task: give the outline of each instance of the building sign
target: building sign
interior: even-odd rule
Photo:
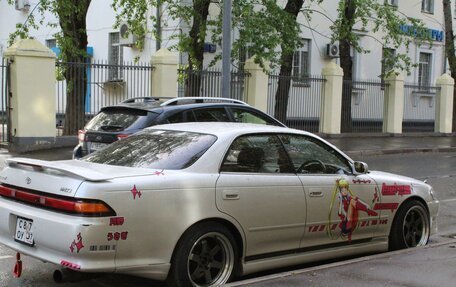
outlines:
[[[443,42],[444,38],[444,32],[440,30],[430,29],[419,30],[414,27],[415,26],[409,25],[401,25],[400,27],[400,31],[405,34],[409,36],[411,36],[415,38],[421,38],[421,39],[425,38],[423,34],[424,33],[428,33],[431,40],[438,42]]]

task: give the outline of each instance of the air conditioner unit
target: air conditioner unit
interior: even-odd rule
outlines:
[[[326,55],[331,58],[335,58],[339,57],[339,48],[338,44],[327,44]]]
[[[133,47],[137,41],[138,40],[138,36],[133,34],[128,23],[126,22],[122,22],[119,27],[120,36],[119,39],[119,45],[124,46]]]
[[[23,11],[25,12],[29,11],[30,7],[30,5],[29,0],[15,0],[15,9],[19,11]]]

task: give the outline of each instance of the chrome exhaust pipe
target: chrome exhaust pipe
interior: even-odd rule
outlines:
[[[89,280],[100,276],[99,274],[95,273],[90,273],[74,271],[70,269],[62,269],[58,270],[55,270],[53,274],[53,278],[56,283],[78,282],[81,281]]]

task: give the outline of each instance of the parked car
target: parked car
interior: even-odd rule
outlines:
[[[161,124],[187,122],[233,122],[252,123],[281,126],[285,126],[277,120],[263,112],[254,108],[239,100],[222,98],[192,97],[167,99],[153,98],[146,97],[129,99],[117,105],[104,107],[94,118],[87,123],[83,130],[80,130],[78,135],[79,143],[75,148],[73,152],[73,158],[78,159],[92,152],[100,149],[115,141],[122,139],[138,131],[150,126]]]
[[[7,166],[0,174],[0,230],[0,243],[18,252],[67,268],[55,273],[56,280],[64,280],[69,273],[74,281],[82,272],[113,272],[169,281],[170,286],[218,286],[242,274],[331,258],[427,245],[430,235],[436,232],[439,202],[428,184],[408,177],[368,170],[367,164],[353,160],[331,144],[308,132],[273,126],[232,123],[182,123],[151,127],[78,160],[57,161],[53,162],[21,158],[7,159]]]

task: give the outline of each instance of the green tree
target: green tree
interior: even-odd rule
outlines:
[[[16,29],[10,36],[10,43],[14,42],[17,38],[27,38],[30,30],[35,29],[39,29],[41,25],[45,25],[56,26],[56,24],[45,22],[45,13],[48,12],[56,17],[61,31],[55,35],[58,45],[61,49],[61,59],[65,62],[82,62],[86,57],[87,40],[86,23],[86,16],[91,0],[40,0],[30,13],[26,22],[21,24],[17,24]],[[85,97],[87,81],[87,77],[84,65],[77,65],[71,70],[63,67],[63,74],[67,82],[67,101],[65,117],[64,135],[73,135],[85,125],[84,117]],[[7,0],[9,4],[14,5],[14,0]]]
[[[158,20],[156,15],[149,16],[148,20],[147,12],[150,7],[157,7],[161,5],[166,8],[166,12],[170,20],[179,22],[179,25],[184,24],[190,27],[189,33],[180,33],[175,36],[178,40],[177,47],[179,51],[188,55],[187,77],[185,78],[186,92],[186,96],[198,96],[201,83],[201,74],[198,72],[203,69],[204,57],[204,45],[209,27],[215,23],[208,20],[209,8],[212,0],[195,0],[189,1],[167,0],[114,0],[112,5],[117,13],[117,22],[126,21],[133,27],[132,31],[142,29],[149,19],[154,23]],[[154,28],[145,32],[154,34],[158,38],[157,28],[154,25]],[[167,25],[166,21],[163,21],[163,25]]]
[[[373,33],[377,39],[384,47],[397,49],[405,46],[406,53],[387,54],[388,59],[386,59],[388,66],[395,70],[404,70],[409,72],[412,65],[411,60],[408,56],[409,45],[414,40],[406,34],[402,32],[401,27],[405,25],[412,26],[408,29],[415,32],[421,36],[421,41],[429,41],[429,33],[424,27],[422,21],[408,17],[398,11],[397,7],[386,4],[386,1],[370,0],[340,0],[338,4],[338,17],[331,28],[333,32],[332,37],[333,42],[339,41],[340,63],[344,73],[344,85],[342,99],[342,121],[341,128],[342,132],[350,132],[352,128],[351,105],[351,96],[353,76],[352,71],[353,61],[351,55],[352,49],[360,53],[369,53],[370,51],[362,47],[359,38],[359,32],[364,33]]]
[[[456,73],[456,54],[454,40],[455,42],[455,36],[453,30],[453,26],[451,2],[450,0],[443,0],[444,23],[445,25],[445,48],[447,59],[448,57],[449,66],[452,76],[455,77]],[[456,132],[456,88],[453,95],[453,109],[452,124],[452,128],[453,132]]]

